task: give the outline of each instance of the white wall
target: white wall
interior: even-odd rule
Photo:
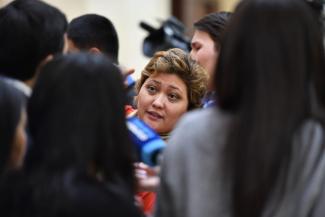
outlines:
[[[12,0],[0,0],[0,7],[4,6],[5,5],[11,1]]]
[[[240,1],[238,0],[216,0],[218,3],[220,12],[221,11],[233,11],[238,3]]]
[[[65,0],[67,1],[61,0],[42,0],[45,2],[60,9],[67,17],[69,21],[75,17],[80,15],[84,13],[84,11],[87,11],[86,5],[87,1],[85,0]]]

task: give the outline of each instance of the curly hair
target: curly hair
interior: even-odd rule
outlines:
[[[202,100],[207,90],[208,74],[200,65],[190,58],[188,54],[182,50],[177,48],[173,48],[166,51],[162,51],[156,52],[153,57],[146,66],[141,73],[141,78],[137,81],[136,88],[138,94],[140,90],[145,81],[152,75],[156,73],[160,73],[175,74],[185,83],[187,90],[189,103],[188,110],[201,107]]]

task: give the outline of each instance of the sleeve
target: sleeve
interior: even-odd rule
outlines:
[[[156,201],[156,193],[154,192],[140,192],[136,194],[140,199],[143,206],[143,209],[144,213],[149,215],[153,213],[154,206]]]

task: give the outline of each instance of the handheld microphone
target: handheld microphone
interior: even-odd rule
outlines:
[[[129,130],[132,139],[136,146],[137,151],[142,161],[150,166],[154,166],[158,164],[158,159],[160,154],[166,146],[166,144],[160,137],[157,133],[146,124],[138,118],[134,116],[132,117],[127,118],[127,126]]]

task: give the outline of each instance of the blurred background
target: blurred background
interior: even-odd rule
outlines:
[[[149,33],[143,29],[138,25],[142,21],[147,23],[155,28],[159,28],[162,22],[172,16],[174,16],[184,24],[186,29],[185,33],[190,39],[192,32],[192,26],[194,22],[207,13],[218,11],[232,11],[238,2],[238,0],[43,0],[46,2],[58,8],[65,13],[69,21],[76,17],[86,13],[96,13],[105,16],[111,20],[117,29],[120,44],[119,59],[120,63],[126,67],[135,68],[136,71],[133,77],[137,78],[140,72],[150,58],[144,56],[142,49],[142,44],[144,39]],[[0,7],[1,7],[13,0],[0,0]]]

